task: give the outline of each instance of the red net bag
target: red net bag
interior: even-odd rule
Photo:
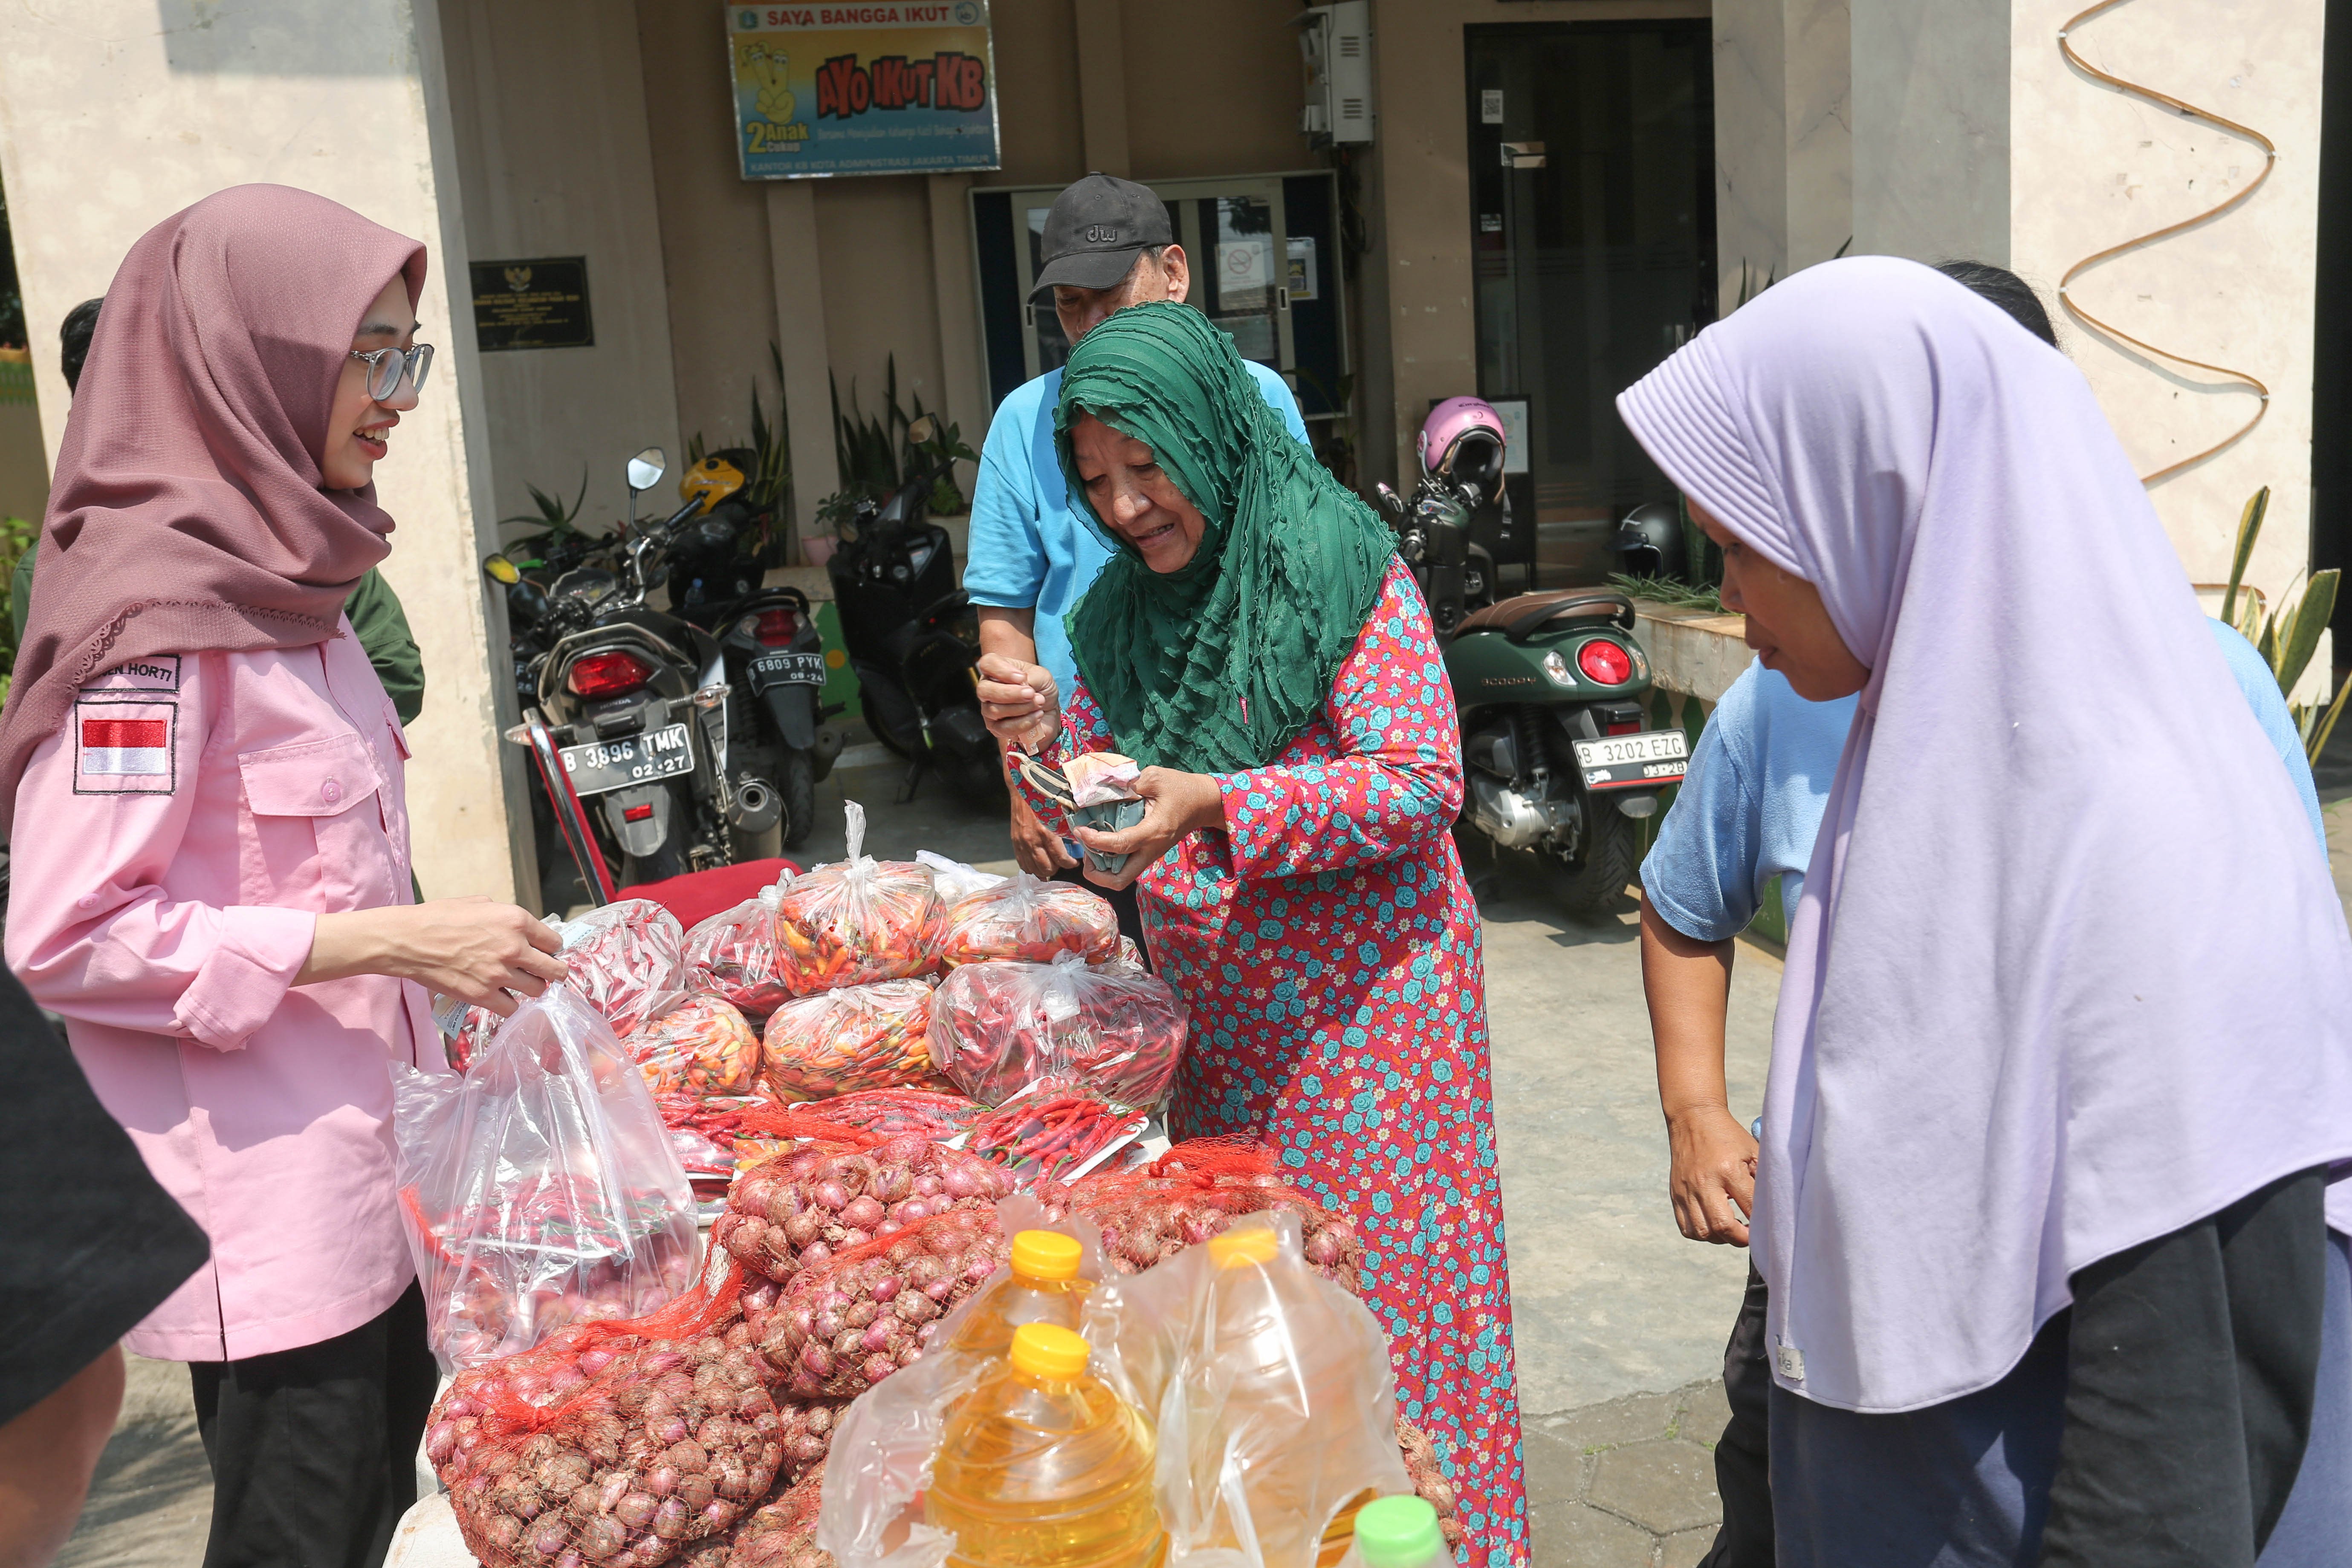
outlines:
[[[1401,1454],[1416,1494],[1432,1506],[1439,1516],[1440,1528],[1449,1549],[1459,1548],[1467,1532],[1459,1518],[1457,1500],[1451,1483],[1445,1479],[1433,1436],[1400,1417],[1395,1426]]]
[[[761,1018],[793,995],[776,968],[775,915],[786,880],[761,890],[755,897],[698,922],[686,936],[682,953],[693,988],[717,994],[747,1014]]]
[[[814,1536],[821,1503],[824,1469],[821,1463],[791,1488],[764,1503],[721,1539],[696,1544],[677,1560],[685,1568],[835,1568],[835,1559],[815,1544]]]
[[[843,1093],[925,1082],[934,1079],[927,1040],[933,989],[924,979],[899,979],[828,990],[783,1003],[769,1019],[761,1048],[766,1082],[779,1097],[790,1101],[821,1100]]]
[[[729,1194],[727,1212],[713,1225],[713,1239],[757,1274],[781,1282],[837,1253],[945,1210],[988,1207],[1013,1189],[1010,1176],[978,1157],[913,1136],[887,1138],[828,1123],[807,1112],[747,1113],[746,1121],[778,1125],[807,1140],[793,1150],[767,1160],[739,1178]]]
[[[1269,1210],[1294,1212],[1301,1218],[1303,1253],[1318,1272],[1352,1292],[1360,1292],[1364,1249],[1350,1223],[1278,1177],[1271,1151],[1252,1140],[1203,1137],[1180,1144],[1149,1166],[1087,1176],[1066,1188],[1070,1210],[1094,1220],[1101,1228],[1105,1257],[1121,1272],[1136,1273],[1221,1233],[1239,1216]]]
[[[784,1380],[782,1386],[793,1397],[854,1397],[920,1357],[943,1317],[1006,1263],[1010,1249],[992,1207],[946,1212],[841,1252],[822,1265],[803,1269],[786,1287],[760,1342],[761,1352]]]
[[[697,1097],[743,1094],[756,1087],[761,1061],[761,1042],[739,1010],[725,999],[709,994],[681,998],[650,1018],[622,1041],[656,1096],[680,1094]]]
[[[1076,884],[1039,880],[1023,871],[1005,883],[970,894],[948,907],[942,958],[948,965],[958,966],[992,959],[1016,959],[1044,964],[1065,952],[1090,960],[1108,960],[1118,955],[1119,937],[1116,914],[1108,901]]]
[[[1186,1010],[1168,984],[1153,976],[1088,965],[1071,954],[1045,965],[997,959],[951,970],[934,998],[929,1039],[930,1057],[941,1074],[959,1090],[987,1104],[999,1105],[1042,1082],[1066,1081],[1129,1108],[1148,1106],[1160,1100],[1175,1072],[1186,1037]]]
[[[837,1124],[850,1126],[887,1136],[911,1134],[941,1143],[967,1132],[986,1112],[986,1107],[960,1094],[908,1087],[863,1091],[835,1097],[809,1107],[810,1112]]]
[[[787,1395],[777,1399],[781,1420],[784,1473],[795,1482],[820,1469],[828,1453],[838,1420],[848,1401],[827,1398],[799,1398]]]
[[[610,1022],[615,1032],[626,1037],[651,1017],[670,996],[687,989],[683,951],[685,933],[676,916],[661,904],[646,899],[624,899],[593,910],[575,920],[551,923],[564,943],[561,956],[571,972],[571,984]]]
[[[793,881],[779,898],[776,926],[777,973],[795,996],[923,974],[936,967],[944,932],[943,911],[928,868],[915,862],[878,862],[861,854],[865,813],[856,801],[845,803],[848,823],[846,859],[841,863],[820,867]]]
[[[730,1268],[721,1280],[639,1320],[581,1326],[533,1350],[462,1373],[438,1402],[427,1428],[426,1455],[447,1490],[465,1543],[485,1568],[567,1568],[590,1563],[650,1568],[677,1557],[682,1544],[729,1531],[770,1488],[782,1460],[782,1420],[764,1385],[769,1375],[735,1304],[740,1271]]]

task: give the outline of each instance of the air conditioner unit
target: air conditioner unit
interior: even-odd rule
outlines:
[[[1369,0],[1337,0],[1332,4],[1313,6],[1297,18],[1307,79],[1307,101],[1301,114],[1300,131],[1317,147],[1369,143],[1373,140]]]

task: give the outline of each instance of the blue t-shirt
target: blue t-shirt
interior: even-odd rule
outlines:
[[[1814,704],[1798,695],[1784,677],[1753,662],[1725,694],[1702,732],[1685,780],[1639,873],[1646,897],[1670,925],[1698,941],[1722,941],[1743,930],[1755,915],[1773,878],[1780,877],[1781,909],[1794,911],[1859,697]],[[2298,733],[2273,674],[2255,648],[2221,621],[2210,623],[2233,677],[2291,775],[2325,854],[2326,835],[2314,780]]]
[[[1075,663],[1062,620],[1089,587],[1113,551],[1073,507],[1055,448],[1054,417],[1063,372],[1058,367],[1019,387],[1000,404],[984,444],[974,490],[964,587],[974,604],[1034,611],[1038,662],[1054,674],[1066,702],[1076,685]],[[1276,371],[1254,361],[1243,362],[1294,436],[1306,443],[1306,429],[1293,392]]]

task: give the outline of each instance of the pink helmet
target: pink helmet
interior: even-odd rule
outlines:
[[[1419,436],[1419,458],[1423,473],[1443,476],[1476,491],[1483,500],[1492,500],[1501,488],[1506,437],[1501,418],[1490,405],[1475,396],[1456,396],[1438,403],[1426,418]]]

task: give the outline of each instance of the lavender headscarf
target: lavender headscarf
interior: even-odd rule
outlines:
[[[1822,1405],[1877,1413],[1948,1402],[2000,1379],[2088,1263],[2191,1223],[2285,1174],[2352,1157],[2352,941],[2290,782],[2231,678],[2172,549],[2086,384],[2069,362],[1959,285],[1909,261],[1855,257],[1801,271],[1711,328],[1619,398],[1620,414],[1674,482],[1754,549],[1816,585],[1843,640],[1871,668],[1792,925],[1768,1087],[1754,1229],[1772,1298],[1768,1327],[1778,1381]],[[2334,1187],[2330,1220],[2352,1218]]]

